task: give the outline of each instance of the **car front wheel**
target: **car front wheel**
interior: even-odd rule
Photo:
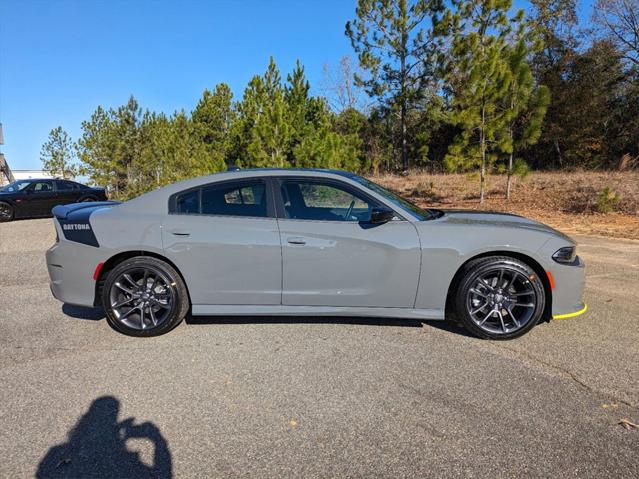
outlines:
[[[179,273],[170,265],[164,261],[151,257],[134,257],[124,261],[109,271],[102,289],[102,301],[108,322],[115,330],[131,336],[156,336],[168,332],[180,323],[188,312],[189,302],[186,287]]]
[[[488,339],[511,339],[523,335],[535,326],[543,315],[546,300],[543,283],[534,270],[527,264],[514,258],[493,256],[470,261],[464,268],[453,299],[453,317],[458,323],[475,336]]]

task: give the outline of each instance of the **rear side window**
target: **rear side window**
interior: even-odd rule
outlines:
[[[207,186],[202,189],[202,214],[215,215],[244,216],[263,217],[267,217],[266,198],[266,190],[264,182],[260,181],[256,181],[248,183],[242,183],[214,185]]]
[[[180,193],[174,196],[169,209],[171,213],[257,217],[268,217],[267,206],[266,183],[261,180],[248,180],[250,181],[213,184]]]
[[[56,183],[57,189],[61,191],[66,190],[72,190],[76,189],[76,187],[74,183],[66,181],[57,181]]]
[[[175,202],[175,213],[186,214],[199,214],[199,197],[200,189],[196,190],[191,190],[177,195]]]

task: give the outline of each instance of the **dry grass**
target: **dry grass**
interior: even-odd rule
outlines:
[[[505,198],[506,176],[492,176],[488,178],[487,196],[484,205],[479,204],[479,180],[477,176],[457,174],[437,175],[414,172],[408,176],[382,175],[372,179],[422,206],[449,208],[482,209],[510,212],[535,219],[567,232],[639,239],[639,172],[589,172],[551,173],[545,172],[533,173],[523,179],[514,179],[512,198],[508,203]],[[618,197],[612,213],[600,213],[602,206],[600,196],[606,187]]]

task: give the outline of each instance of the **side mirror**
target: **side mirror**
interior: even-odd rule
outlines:
[[[391,221],[395,216],[395,212],[387,208],[381,207],[376,207],[372,209],[371,214],[370,223],[375,224],[380,224],[385,223]]]

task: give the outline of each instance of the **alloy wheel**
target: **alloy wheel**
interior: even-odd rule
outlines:
[[[10,205],[5,203],[0,203],[0,219],[6,221],[11,219],[12,215],[12,209]]]
[[[176,295],[174,285],[165,274],[152,268],[142,267],[135,267],[121,273],[112,284],[109,294],[109,303],[115,317],[119,322],[133,329],[142,330],[154,328],[162,324],[171,316],[171,312]]]
[[[468,290],[466,304],[467,312],[474,323],[484,331],[494,334],[505,334],[512,333],[525,327],[534,315],[537,306],[538,298],[530,278],[521,272],[510,268],[499,267],[485,272],[477,276]]]

